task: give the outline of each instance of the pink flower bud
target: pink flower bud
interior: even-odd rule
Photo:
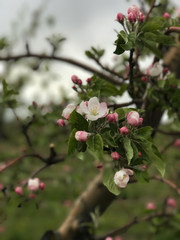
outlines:
[[[141,168],[144,172],[147,168],[146,165],[142,165]]]
[[[144,20],[144,14],[142,13],[140,13],[140,15],[138,19],[138,20],[141,24]]]
[[[128,128],[125,126],[123,126],[123,127],[119,129],[122,135],[127,135],[129,132]]]
[[[18,195],[22,195],[23,191],[21,187],[19,186],[18,185],[15,189],[16,194]]]
[[[77,83],[80,87],[82,84],[82,80],[80,79],[79,80],[78,78]]]
[[[85,81],[89,84],[90,84],[92,80],[93,79],[89,78]]]
[[[142,75],[141,80],[146,83],[148,81],[148,77],[147,76],[143,76]]]
[[[40,182],[39,187],[39,189],[44,190],[45,186],[45,183],[44,182]]]
[[[3,184],[0,184],[0,189],[1,191],[4,187]]]
[[[128,8],[128,14],[133,13],[135,15],[137,16],[135,17],[139,16],[140,12],[138,7],[136,5],[132,5],[132,6]]]
[[[136,22],[137,16],[135,14],[131,13],[130,14],[129,12],[128,17],[129,22],[134,23]]]
[[[119,236],[117,236],[116,235],[115,240],[123,240],[123,238]]]
[[[169,19],[170,18],[170,14],[166,12],[163,14],[163,16],[165,19]]]
[[[150,202],[146,204],[146,209],[149,210],[155,210],[156,208],[156,207],[155,203],[151,202]]]
[[[32,103],[35,109],[36,107],[37,109],[38,105],[36,102],[37,101],[33,101]]]
[[[118,120],[118,114],[116,113],[112,113],[107,116],[107,121],[110,122],[117,122]]]
[[[164,67],[163,72],[165,74],[167,74],[169,70],[168,67]]]
[[[139,124],[139,113],[135,111],[132,111],[128,113],[127,116],[127,122],[132,126],[138,126]]]
[[[118,13],[116,19],[117,21],[122,22],[123,22],[124,18],[124,15],[122,13]]]
[[[35,194],[34,193],[30,193],[29,196],[30,199],[34,199],[35,198]]]
[[[173,208],[176,208],[177,206],[176,202],[174,198],[168,198],[166,203],[168,203],[166,204]]]
[[[78,78],[76,75],[72,75],[71,79],[73,83],[75,83],[76,85]]]
[[[89,135],[90,134],[85,131],[77,131],[75,135],[75,139],[78,141],[83,142],[87,141]]]
[[[76,91],[77,89],[75,85],[74,86],[73,84],[72,89]]]
[[[176,139],[174,143],[174,146],[178,148],[180,147],[180,139]]]
[[[138,126],[141,126],[143,122],[143,118],[140,117],[139,119],[139,123]]]
[[[62,119],[60,119],[57,121],[58,125],[62,127],[66,125],[64,120]]]
[[[112,238],[108,236],[108,237],[105,238],[105,240],[114,240]]]
[[[117,160],[121,157],[120,156],[118,152],[112,152],[111,155],[112,159]]]
[[[96,166],[99,170],[99,172],[102,172],[103,170],[103,164],[101,163]]]
[[[139,159],[142,155],[142,154],[139,150],[138,155]]]

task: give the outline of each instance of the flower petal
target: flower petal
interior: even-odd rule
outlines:
[[[89,112],[86,102],[82,101],[84,102],[81,102],[79,106],[80,106],[80,108],[82,111],[83,112],[86,114],[90,113]]]

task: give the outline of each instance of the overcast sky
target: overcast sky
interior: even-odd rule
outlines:
[[[0,36],[8,35],[12,35],[12,30],[18,34],[22,31],[25,31],[30,21],[33,11],[43,5],[43,13],[38,32],[34,39],[30,41],[31,50],[39,52],[50,49],[45,39],[47,37],[54,33],[60,33],[68,39],[64,44],[62,50],[61,55],[73,58],[91,65],[96,66],[93,62],[85,57],[84,52],[92,46],[105,48],[107,52],[103,61],[107,63],[112,61],[114,48],[113,43],[117,37],[114,29],[119,30],[121,26],[115,20],[117,13],[120,12],[126,14],[128,7],[134,4],[138,4],[136,0],[131,1],[119,0],[30,0],[7,0],[5,1],[1,1],[0,18]],[[62,85],[68,90],[68,94],[71,93],[69,86],[73,86],[70,80],[71,75],[75,74],[84,80],[91,75],[91,74],[75,67],[60,63],[55,63],[53,66],[53,71],[60,74],[59,80],[52,83],[48,89],[48,92],[46,91],[39,94],[40,89],[36,74],[34,76],[35,80],[30,84],[36,87],[36,91],[41,101],[45,101],[47,98],[47,93],[52,100],[57,100],[59,95],[59,86]],[[52,16],[56,19],[56,24],[50,28],[45,25],[45,21],[48,16]],[[32,99],[32,94],[28,87],[24,93],[26,100],[30,102]],[[16,50],[23,52],[24,46],[21,41],[17,43]],[[15,22],[18,23],[18,28],[15,27]],[[176,0],[177,3],[180,0]]]

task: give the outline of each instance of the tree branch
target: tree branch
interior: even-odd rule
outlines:
[[[79,67],[92,73],[96,74],[100,77],[101,77],[106,80],[118,86],[122,84],[122,82],[117,78],[115,78],[110,75],[108,75],[98,70],[83,63],[82,63],[70,58],[54,56],[50,55],[40,54],[28,53],[30,54],[21,54],[14,56],[0,57],[0,61],[10,61],[12,60],[16,61],[25,58],[35,58],[47,60],[52,60],[59,61],[71,64],[72,65]]]
[[[107,237],[110,236],[114,236],[125,232],[131,227],[136,224],[138,224],[142,222],[148,222],[152,220],[154,218],[168,218],[173,216],[173,214],[168,213],[164,213],[164,212],[162,213],[158,213],[147,216],[140,218],[135,217],[132,221],[125,225],[110,232],[102,236],[96,238],[93,240],[103,240]]]

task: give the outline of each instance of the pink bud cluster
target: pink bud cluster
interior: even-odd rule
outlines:
[[[71,79],[73,83],[78,85],[81,86],[82,84],[82,80],[77,77],[79,76],[73,75],[72,74]]]
[[[127,18],[130,23],[135,23],[136,21],[141,22],[145,21],[144,20],[144,15],[139,9],[136,5],[131,5],[133,6],[129,7],[127,13],[128,11],[128,15]],[[119,12],[116,17],[116,20],[122,24],[123,24],[125,16],[120,12]]]
[[[29,179],[27,183],[27,187],[30,192],[31,190],[30,196],[29,194],[29,198],[33,199],[35,196],[35,194],[33,192],[37,191],[38,189],[43,190],[44,190],[45,186],[45,183],[40,181],[40,179],[39,178],[35,178],[33,179]],[[22,195],[23,193],[23,188],[20,186],[16,186],[14,190],[17,195]],[[22,181],[22,184],[26,183],[26,181]]]

